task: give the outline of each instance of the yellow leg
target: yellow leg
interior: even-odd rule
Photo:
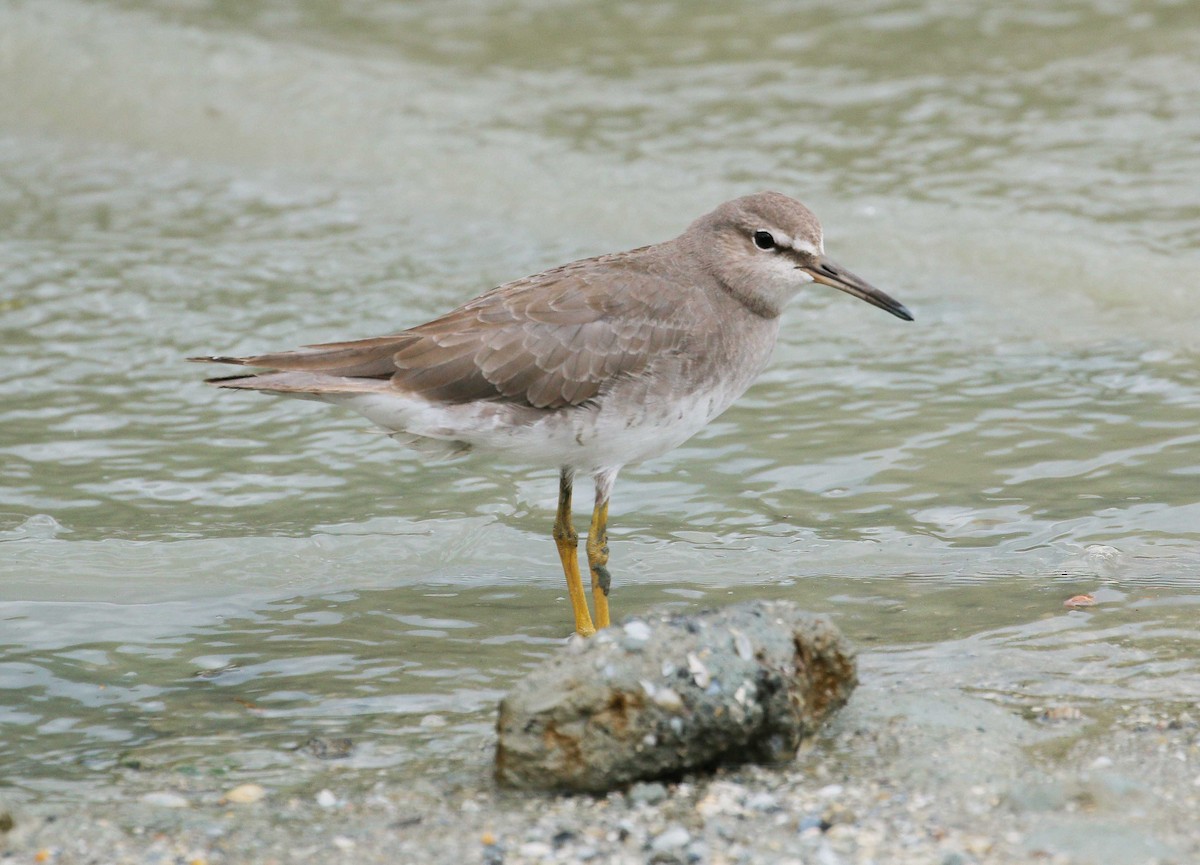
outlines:
[[[596,631],[588,607],[580,573],[577,553],[578,535],[573,525],[571,512],[572,474],[564,469],[560,477],[560,492],[557,512],[553,534],[566,579],[574,616],[576,632],[585,637],[593,635]]]
[[[594,605],[596,613],[596,624],[598,628],[604,628],[610,625],[608,598],[610,586],[610,576],[606,566],[609,556],[607,529],[608,500],[597,503],[593,511],[586,547],[590,570]]]

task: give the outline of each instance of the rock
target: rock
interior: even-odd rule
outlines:
[[[800,742],[846,701],[857,680],[852,649],[828,619],[804,612],[789,602],[751,602],[690,616],[670,614],[631,621],[564,649],[520,680],[500,703],[496,771],[500,783],[518,788],[602,792],[637,781],[678,777],[683,772],[745,761],[774,762],[792,759]]]
[[[227,792],[224,796],[222,801],[237,804],[252,804],[261,800],[265,797],[266,793],[265,789],[260,785],[253,783],[246,783],[235,787]]]
[[[551,855],[552,849],[550,845],[539,841],[529,841],[521,845],[518,849],[519,855],[527,859],[538,861],[542,861]]]
[[[665,786],[657,782],[637,783],[631,787],[628,794],[629,801],[634,804],[656,805],[667,798],[668,792]]]
[[[746,800],[745,805],[748,809],[765,813],[774,813],[780,810],[780,806],[776,797],[765,791],[762,791],[751,794]]]
[[[690,833],[681,826],[675,824],[658,835],[649,844],[650,862],[684,862],[684,849],[691,840]]]
[[[315,736],[309,738],[296,749],[318,759],[328,760],[343,759],[349,756],[353,749],[352,739],[347,738],[330,738]]]

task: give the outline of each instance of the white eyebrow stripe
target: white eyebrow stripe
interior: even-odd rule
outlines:
[[[813,246],[812,244],[805,240],[797,238],[786,238],[786,236],[780,238],[782,245],[787,246],[796,251],[814,255],[818,253],[818,248]],[[823,247],[819,250],[823,253]]]

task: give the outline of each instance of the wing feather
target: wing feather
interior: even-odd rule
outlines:
[[[206,358],[215,361],[267,367],[273,370],[318,372],[336,376],[388,379],[393,388],[451,402],[486,400],[516,403],[544,410],[592,401],[617,379],[647,374],[658,359],[687,350],[696,336],[679,301],[678,284],[665,291],[660,277],[639,264],[637,252],[581,261],[520,281],[501,286],[432,321],[391,336],[310,346],[293,351],[238,358]]]

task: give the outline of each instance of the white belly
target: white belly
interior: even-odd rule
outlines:
[[[399,393],[330,394],[325,399],[352,409],[388,431],[407,434],[419,448],[451,453],[468,449],[503,453],[516,462],[559,467],[567,465],[585,473],[635,463],[666,453],[691,437],[725,409],[743,392],[754,376],[747,376],[748,381],[728,381],[721,387],[697,390],[670,400],[644,388],[631,388],[603,399],[598,405],[573,406],[546,413],[497,403],[442,404]]]
[[[731,405],[747,389],[767,363],[778,327],[777,320],[761,321],[761,338],[740,340],[732,350],[726,345],[720,357],[664,356],[641,376],[620,380],[590,403],[550,411],[495,401],[448,404],[385,388],[371,392],[322,394],[320,398],[352,408],[380,426],[424,450],[452,453],[470,449],[503,453],[514,461],[594,472],[619,467],[661,455],[683,443]]]

